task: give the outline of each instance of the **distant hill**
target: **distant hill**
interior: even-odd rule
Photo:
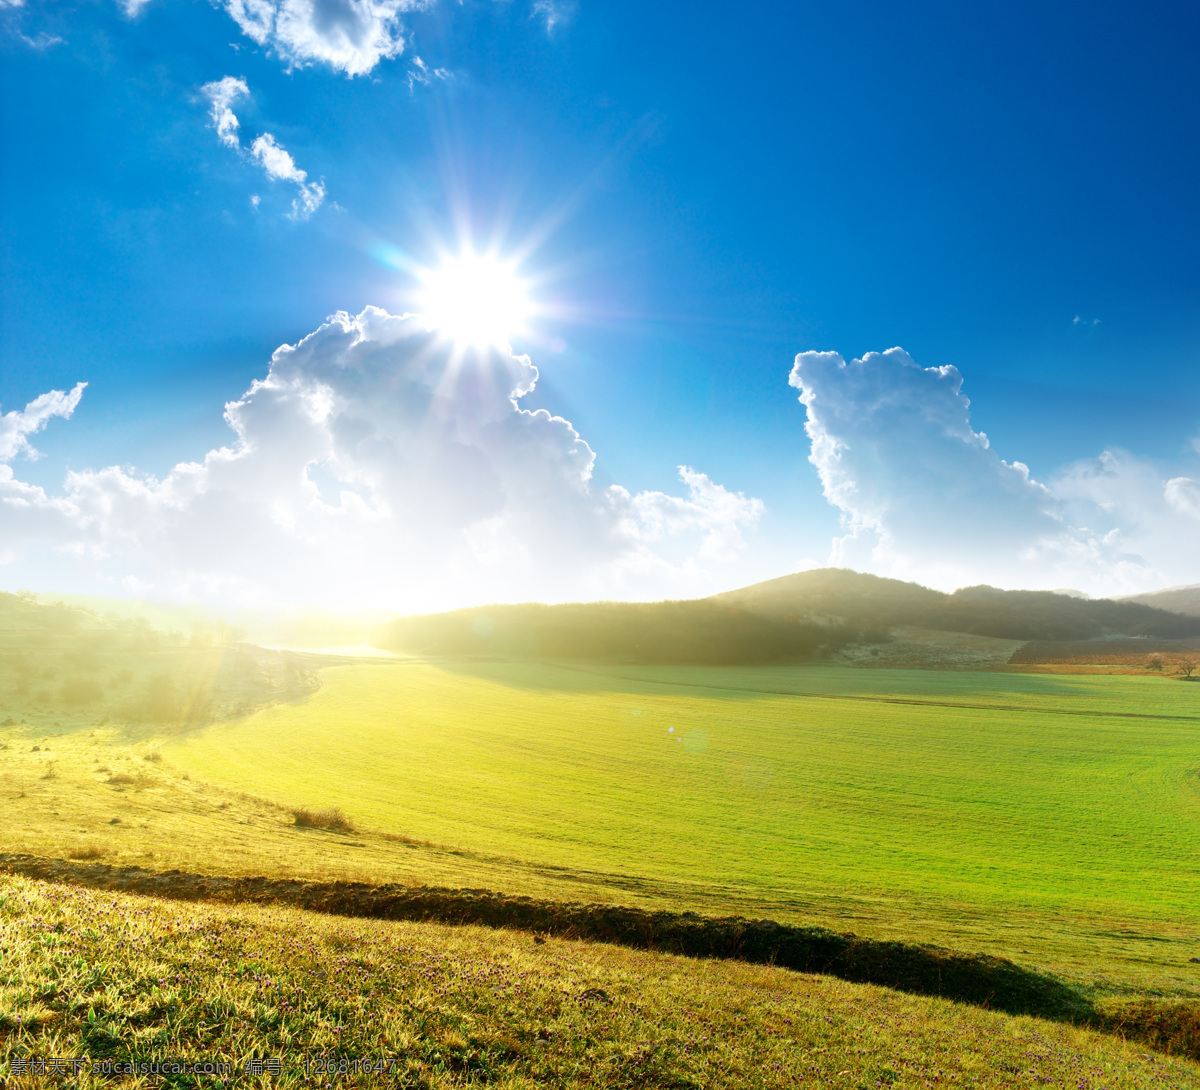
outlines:
[[[266,704],[291,699],[312,691],[317,683],[300,656],[237,643],[229,627],[196,628],[188,635],[154,629],[141,615],[124,618],[107,617],[64,603],[41,604],[30,596],[0,593],[0,725],[122,722],[126,723],[195,724],[247,713]]]
[[[858,643],[884,643],[894,628],[905,626],[1013,640],[1081,640],[1116,636],[1176,639],[1200,636],[1200,617],[1187,617],[1138,603],[1083,599],[1050,592],[1006,591],[977,586],[948,594],[914,584],[840,569],[822,569],[787,576],[701,600],[644,603],[601,602],[560,605],[502,605],[397,619],[376,632],[375,644],[396,652],[450,656],[493,655],[509,658],[553,658],[655,664],[723,664],[803,661]]]
[[[1200,584],[1168,588],[1160,591],[1122,597],[1118,600],[1139,603],[1194,617],[1200,617]]]
[[[1189,617],[1141,602],[1081,598],[1051,591],[1006,591],[986,586],[963,588],[950,595],[915,584],[839,569],[818,569],[782,577],[716,596],[708,600],[742,608],[763,616],[799,621],[818,620],[876,634],[904,625],[1016,640],[1084,640],[1107,636],[1151,636],[1171,640],[1200,635],[1200,613]]]
[[[397,652],[451,656],[496,655],[508,658],[551,658],[655,664],[740,664],[803,660],[853,641],[857,634],[850,629],[821,622],[784,620],[709,599],[647,603],[605,602],[556,605],[531,604],[501,605],[401,618],[383,627],[376,635],[375,645]]]
[[[189,633],[197,629],[211,629],[220,625],[234,629],[249,642],[269,647],[306,648],[315,649],[363,644],[374,627],[396,615],[392,610],[362,609],[335,614],[311,609],[204,605],[89,595],[48,593],[27,596],[25,600],[42,605],[65,607],[90,614],[106,623],[118,625],[127,621],[144,621],[153,628],[168,632]]]

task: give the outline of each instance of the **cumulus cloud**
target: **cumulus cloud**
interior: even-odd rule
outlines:
[[[225,0],[225,8],[244,33],[258,44],[272,50],[289,66],[301,67],[314,63],[323,63],[349,76],[368,74],[380,61],[400,55],[405,45],[400,19],[402,13],[421,6],[420,0]]]
[[[292,156],[279,143],[270,132],[257,136],[248,149],[248,153],[263,169],[271,180],[281,180],[293,183],[297,188],[297,195],[293,201],[291,214],[294,218],[308,219],[324,201],[326,190],[323,182],[307,182],[307,172],[298,168]],[[240,123],[232,107],[240,99],[249,96],[249,89],[244,79],[227,76],[219,80],[206,84],[200,89],[210,103],[210,119],[221,143],[239,152],[243,151],[239,135]],[[251,198],[253,207],[258,208],[260,198],[256,195]]]
[[[921,368],[900,348],[848,361],[834,352],[808,352],[797,355],[790,379],[807,411],[806,433],[826,498],[840,510],[846,533],[832,543],[830,561],[950,588],[984,581],[1009,586],[1081,585],[1094,593],[1121,593],[1194,577],[1193,519],[1200,510],[1195,482],[1185,477],[1166,478],[1152,463],[1117,450],[1068,466],[1042,483],[1019,461],[1004,461],[970,422],[970,402],[962,392],[962,376],[954,366]]]
[[[27,404],[24,410],[14,410],[0,416],[0,463],[7,463],[19,455],[34,458],[40,456],[29,442],[29,436],[43,429],[53,417],[69,418],[79,403],[87,383],[81,381],[69,392],[51,391],[41,395]]]
[[[231,442],[197,461],[179,463],[161,480],[116,467],[69,474],[60,497],[34,496],[23,513],[64,553],[80,556],[113,582],[135,577],[146,593],[185,597],[392,605],[403,608],[430,608],[487,601],[697,592],[712,588],[707,565],[735,555],[763,509],[760,501],[729,491],[692,468],[680,468],[686,497],[597,487],[592,481],[595,454],[566,419],[519,406],[539,376],[530,358],[495,349],[465,354],[442,342],[420,319],[368,308],[355,317],[340,312],[299,343],[277,349],[267,374],[225,409]],[[0,493],[8,517],[16,517],[17,481]],[[664,545],[684,549],[682,559],[670,558]]]
[[[54,418],[69,418],[77,407],[87,384],[81,381],[70,391],[50,391],[29,402],[23,410],[14,410],[0,416],[0,529],[0,564],[11,563],[22,546],[34,540],[48,538],[62,542],[68,541],[76,528],[70,519],[73,512],[68,500],[48,496],[42,488],[19,481],[9,463],[18,456],[36,460],[40,453],[30,444],[29,437],[41,430]]]
[[[622,488],[615,491],[628,506],[636,521],[629,532],[647,541],[658,541],[688,530],[701,530],[704,536],[699,549],[699,556],[721,560],[732,560],[746,545],[741,529],[758,523],[764,510],[762,501],[729,491],[692,467],[678,466],[678,474],[690,493],[686,499],[657,491],[641,493],[630,498]]]

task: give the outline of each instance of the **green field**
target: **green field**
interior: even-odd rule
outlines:
[[[287,804],[342,807],[366,827],[553,868],[596,884],[688,907],[721,908],[789,920],[832,919],[864,931],[992,950],[1095,979],[1115,969],[1122,981],[1147,977],[1190,995],[1200,988],[1200,968],[1187,962],[1200,943],[1200,687],[1158,678],[854,670],[839,668],[607,668],[495,663],[435,664],[412,662],[328,668],[316,695],[183,736],[163,749],[170,762],[197,777]]]

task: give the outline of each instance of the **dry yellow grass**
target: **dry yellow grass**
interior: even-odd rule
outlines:
[[[1200,1088],[1200,1067],[1091,1032],[779,969],[706,961],[468,927],[344,920],[285,909],[188,905],[0,877],[0,1009],[1,1079],[35,1056],[88,1059],[77,1078],[13,1080],[18,1087],[47,1085],[147,1087],[161,1083],[151,1076],[103,1077],[90,1065],[174,1060],[227,1065],[234,1084],[291,1087],[336,1084],[313,1069],[327,1057],[390,1062],[390,1075],[344,1081],[427,1088],[485,1085],[512,1090],[536,1087],[845,1088],[968,1086],[983,1089],[1044,1086],[1112,1090]],[[247,1061],[279,1059],[279,1075],[246,1075]],[[208,1076],[173,1075],[168,1086],[213,1086]]]

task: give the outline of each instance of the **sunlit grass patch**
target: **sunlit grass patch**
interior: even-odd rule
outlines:
[[[313,808],[352,805],[359,826],[558,867],[732,891],[769,903],[854,897],[866,902],[916,898],[1013,911],[1101,912],[1200,923],[1200,878],[1186,860],[1200,853],[1200,803],[1188,775],[1200,762],[1200,688],[1143,677],[1069,677],[812,668],[595,668],[497,663],[330,668],[315,696],[166,743],[165,756],[203,778],[275,799],[303,799]]]
[[[1042,1086],[1105,1088],[1200,1087],[1200,1067],[1087,1031],[773,968],[706,961],[467,927],[339,919],[280,909],[175,904],[14,879],[0,879],[0,1051],[8,1064],[32,1055],[221,1060],[239,1071],[247,1058],[280,1057],[283,1069],[270,1085],[305,1086],[302,1057],[394,1059],[391,1078],[379,1083],[428,1088],[471,1085],[708,1088],[813,1087]]]

